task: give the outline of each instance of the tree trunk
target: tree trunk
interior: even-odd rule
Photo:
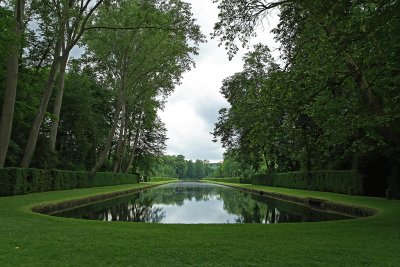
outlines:
[[[53,112],[53,116],[51,125],[50,142],[50,149],[54,154],[56,144],[58,128],[60,117],[60,113],[61,109],[64,90],[65,80],[65,76],[66,68],[68,61],[68,56],[70,55],[66,54],[68,55],[63,55],[60,62],[59,79],[59,85],[56,96]]]
[[[19,53],[21,47],[20,42],[22,30],[25,2],[24,0],[17,0],[15,8],[15,24],[14,33],[17,40],[17,44],[12,51],[8,58],[6,75],[5,88],[2,110],[2,114],[0,124],[0,168],[4,166],[11,135],[16,95],[18,76]]]
[[[123,161],[125,154],[126,156],[127,144],[130,144],[131,134],[129,128],[129,121],[130,115],[126,113],[125,116],[125,121],[124,136],[123,140],[121,156],[119,159],[118,172],[121,172],[122,168]]]
[[[125,121],[126,123],[125,116],[126,111],[125,104],[124,102],[122,106],[121,123],[119,135],[119,138],[116,150],[115,157],[116,158],[114,162],[113,168],[113,172],[116,173],[118,172],[122,156],[123,146],[124,141]]]
[[[124,173],[128,173],[128,172],[130,168],[133,163],[135,156],[135,151],[138,144],[138,143],[140,136],[141,129],[144,112],[142,111],[140,114],[139,118],[138,123],[137,129],[135,134],[135,138],[131,153],[129,160],[125,168]]]
[[[25,168],[29,167],[31,160],[33,156],[37,141],[40,129],[41,124],[43,120],[44,116],[54,85],[57,73],[60,63],[61,42],[61,38],[57,40],[55,51],[55,56],[51,67],[50,72],[44,92],[41,101],[38,112],[37,113],[34,122],[30,131],[23,158],[20,164],[21,167]]]
[[[125,136],[123,152],[124,160],[120,162],[120,167],[119,165],[120,172],[123,172],[125,170],[123,169],[124,163],[128,163],[125,161],[128,161],[130,145],[132,140],[132,134],[133,134],[130,128],[129,127],[129,121],[132,116],[132,118],[134,117],[133,113],[132,115],[128,115],[126,118],[126,124],[125,131],[126,136]]]
[[[373,93],[361,70],[360,70],[355,62],[349,53],[347,56],[347,67],[349,71],[352,75],[355,82],[358,88],[362,94],[365,102],[368,106],[375,114],[382,115],[384,114],[383,108],[381,104]]]
[[[358,88],[362,94],[365,102],[368,107],[373,113],[377,115],[384,116],[385,114],[384,110],[382,105],[378,99],[374,94],[371,89],[362,72],[358,67],[352,57],[348,53],[347,58],[347,66],[349,71],[352,75],[355,82]],[[393,143],[397,146],[400,146],[400,136],[398,133],[398,125],[393,122],[392,123],[384,127],[382,131],[384,138],[391,143]]]
[[[113,118],[113,123],[108,135],[105,145],[100,155],[99,156],[97,161],[90,173],[90,177],[93,177],[96,173],[103,165],[111,146],[118,123],[119,119],[119,117],[122,107],[122,99],[123,89],[121,89],[118,95],[116,109],[116,111]],[[123,81],[121,87],[123,88],[125,87],[125,83]]]

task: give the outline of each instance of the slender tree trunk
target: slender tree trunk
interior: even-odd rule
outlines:
[[[120,113],[122,108],[122,99],[123,89],[121,89],[118,95],[116,109],[116,111],[113,118],[113,123],[108,135],[106,142],[102,151],[100,154],[96,163],[93,167],[90,173],[90,176],[93,177],[96,173],[103,165],[106,159],[108,153],[110,149],[115,133],[118,124],[119,118]],[[120,87],[124,88],[125,86],[124,82],[122,82],[122,86]]]
[[[61,41],[62,37],[57,40],[55,51],[55,56],[51,67],[50,72],[44,92],[41,101],[38,112],[37,113],[34,122],[30,131],[29,136],[25,150],[23,158],[20,164],[20,166],[25,168],[29,167],[31,160],[33,156],[37,141],[40,129],[41,124],[53,89],[56,77],[57,72],[59,68],[60,63]]]
[[[70,55],[66,54],[68,55],[63,55],[60,62],[59,79],[59,85],[56,96],[53,112],[53,117],[51,125],[50,142],[50,149],[54,154],[56,144],[58,128],[59,124],[61,107],[62,106],[62,102],[64,91],[66,67],[68,62],[68,56]]]
[[[6,75],[5,88],[2,110],[2,114],[0,124],[0,168],[4,166],[11,135],[16,95],[18,76],[19,54],[21,46],[20,42],[22,30],[25,2],[24,0],[17,0],[15,8],[15,21],[14,32],[17,43],[8,58]]]
[[[127,115],[126,120],[126,129],[125,127],[126,132],[126,136],[124,142],[124,147],[123,156],[124,156],[123,160],[121,160],[119,168],[119,172],[123,172],[124,171],[123,167],[125,162],[127,165],[127,161],[128,161],[130,145],[132,140],[132,134],[133,134],[130,128],[129,127],[129,121],[132,116],[133,119],[134,115],[131,115],[129,118]]]
[[[115,155],[115,159],[113,167],[113,171],[114,173],[118,172],[122,155],[123,147],[123,143],[125,127],[125,116],[126,110],[125,103],[123,103],[122,108],[121,120],[121,124],[119,134],[119,138],[117,146]]]
[[[124,173],[128,173],[128,172],[130,168],[133,163],[136,154],[135,151],[140,137],[142,122],[142,121],[144,113],[143,110],[140,114],[138,122],[138,125],[136,130],[134,143],[132,149],[130,156],[130,157],[124,171]]]
[[[127,146],[127,144],[130,144],[130,139],[131,137],[129,127],[129,121],[130,115],[126,113],[125,116],[125,120],[124,137],[122,147],[121,157],[119,159],[118,172],[121,172],[122,169],[123,159],[126,154]]]
[[[119,139],[118,140],[117,147],[115,151],[114,161],[113,166],[113,171],[114,173],[118,173],[121,159],[120,160],[121,155],[123,139],[122,127],[120,127]]]

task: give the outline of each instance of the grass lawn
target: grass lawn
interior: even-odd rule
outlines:
[[[47,216],[30,212],[31,207],[41,203],[56,202],[110,192],[141,187],[154,183],[144,183],[139,185],[125,185],[51,192],[0,198],[0,266],[183,266],[400,266],[400,201],[317,192],[246,185],[241,186],[305,197],[313,197],[374,208],[380,212],[376,215],[368,218],[342,221],[267,225],[175,225],[90,221]]]

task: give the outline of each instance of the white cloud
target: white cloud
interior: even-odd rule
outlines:
[[[219,92],[223,79],[234,74],[242,70],[242,57],[246,51],[241,51],[229,62],[224,47],[218,47],[218,41],[208,38],[208,42],[200,46],[200,55],[195,58],[196,64],[196,68],[184,75],[181,85],[177,87],[175,91],[169,99],[163,112],[160,112],[160,116],[165,123],[168,130],[167,154],[181,154],[190,159],[207,159],[211,161],[218,161],[222,160],[223,150],[220,143],[213,143],[211,133],[218,116],[218,110],[223,107],[227,107],[228,104]],[[188,0],[185,1],[191,3],[194,16],[201,27],[203,33],[209,36],[213,29],[213,25],[217,20],[218,11],[217,6],[210,1]],[[250,42],[253,44],[260,42],[270,45],[271,49],[275,49],[277,46],[273,40],[273,36],[267,29],[276,24],[276,15],[274,15],[265,26],[266,30],[259,30],[259,36]]]

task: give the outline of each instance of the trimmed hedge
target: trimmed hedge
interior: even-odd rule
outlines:
[[[29,193],[51,191],[93,187],[114,185],[139,183],[139,174],[106,173],[97,173],[94,178],[89,178],[89,172],[80,172],[56,170],[25,169],[23,168],[0,168],[0,196],[5,196],[25,194]]]
[[[251,183],[255,185],[260,185],[280,187],[299,189],[318,191],[323,191],[348,194],[363,195],[363,183],[362,176],[355,170],[348,171],[321,171],[301,172],[279,173],[261,174],[252,176]]]
[[[205,178],[205,180],[208,180],[217,182],[232,183],[247,184],[251,184],[251,179],[249,178],[242,178],[236,177],[233,177],[229,178]]]
[[[151,178],[147,180],[150,182],[158,182],[169,181],[178,180],[178,178],[174,178],[160,177],[151,177]]]

